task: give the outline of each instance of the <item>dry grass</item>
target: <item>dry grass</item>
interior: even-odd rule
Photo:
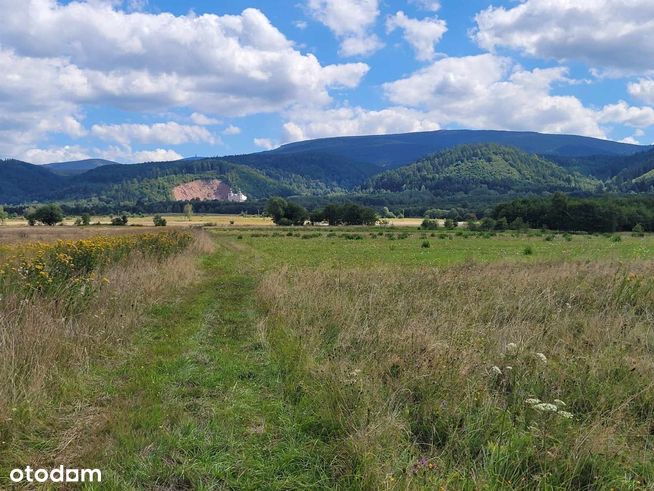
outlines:
[[[126,343],[132,334],[143,323],[149,307],[170,298],[198,277],[197,255],[211,250],[213,243],[206,233],[198,232],[190,251],[167,258],[162,262],[146,257],[133,257],[125,263],[113,266],[102,273],[103,280],[96,281],[94,296],[75,302],[64,287],[57,295],[25,295],[18,293],[5,293],[0,300],[0,378],[3,382],[0,386],[0,440],[7,441],[22,431],[17,419],[28,425],[30,420],[29,413],[41,407],[56,408],[58,392],[72,374],[83,370],[104,353]]]
[[[144,234],[153,232],[153,228],[139,227],[118,227],[114,226],[90,227],[62,226],[49,227],[45,226],[25,227],[13,227],[5,226],[0,228],[0,246],[7,246],[17,244],[24,244],[34,242],[53,242],[59,240],[79,240],[99,236],[130,235]],[[167,231],[160,228],[155,231]]]
[[[342,474],[366,488],[403,486],[497,488],[595,489],[602,488],[638,489],[654,485],[654,328],[654,262],[622,263],[558,263],[526,265],[522,264],[465,265],[452,268],[409,271],[397,268],[340,272],[312,271],[272,273],[258,291],[268,310],[265,337],[284,369],[289,396],[307,416],[308,424],[317,434],[333,443]],[[525,402],[528,397],[551,403],[557,399],[567,403],[555,412],[540,411]],[[567,419],[564,410],[575,415]]]

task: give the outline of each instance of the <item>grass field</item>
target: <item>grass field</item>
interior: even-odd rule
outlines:
[[[494,236],[463,231],[423,233],[412,228],[288,229],[228,224],[210,229],[211,241],[175,256],[174,262],[115,265],[110,268],[112,295],[101,292],[72,315],[86,330],[85,348],[47,359],[53,373],[19,392],[0,415],[0,489],[10,468],[26,465],[102,468],[104,489],[652,489],[654,485],[654,278],[654,237],[505,233]],[[3,333],[22,327],[3,294]],[[41,313],[62,317],[56,305],[45,304]],[[66,328],[66,322],[48,322],[48,332]],[[34,318],[30,336],[38,336],[40,324]],[[138,307],[122,300],[138,294]],[[157,289],[145,288],[156,277]]]

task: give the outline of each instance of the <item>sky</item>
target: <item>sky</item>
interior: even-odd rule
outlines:
[[[574,134],[641,144],[654,144],[654,2],[650,0],[289,0],[90,0],[86,1],[0,0],[0,158],[14,158],[38,164],[99,157],[124,163],[170,160],[186,157],[241,154],[270,149],[289,142],[324,137],[466,128],[518,130]]]

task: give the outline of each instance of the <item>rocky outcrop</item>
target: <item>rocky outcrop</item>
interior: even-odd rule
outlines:
[[[209,179],[205,180],[196,180],[176,186],[172,191],[174,200],[179,201],[189,201],[195,199],[203,201],[208,200],[216,200],[234,202],[243,202],[247,200],[247,196],[240,192],[234,192],[230,186],[223,182],[217,179]]]

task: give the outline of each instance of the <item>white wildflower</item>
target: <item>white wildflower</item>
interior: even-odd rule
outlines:
[[[525,402],[526,404],[531,405],[540,404],[541,402],[541,400],[536,398],[529,398],[525,400]]]
[[[536,357],[544,363],[547,363],[547,358],[543,353],[537,352],[539,353],[535,353],[535,357]]]
[[[567,419],[571,419],[573,418],[573,414],[571,412],[565,411],[558,411],[558,414],[563,417]]]
[[[557,412],[558,410],[557,406],[553,404],[549,403],[541,403],[531,406],[535,409],[539,411],[546,412]]]
[[[500,376],[502,375],[502,373],[501,369],[497,366],[493,366],[491,369],[491,372],[493,375]]]
[[[507,366],[503,369],[506,371],[510,371],[509,372],[514,369],[513,368],[512,366],[511,366]]]
[[[518,347],[516,343],[508,343],[505,349],[508,354],[512,355],[516,353],[518,349]]]
[[[556,399],[552,402],[558,407],[563,407],[567,406],[567,404],[561,400],[557,399]]]

